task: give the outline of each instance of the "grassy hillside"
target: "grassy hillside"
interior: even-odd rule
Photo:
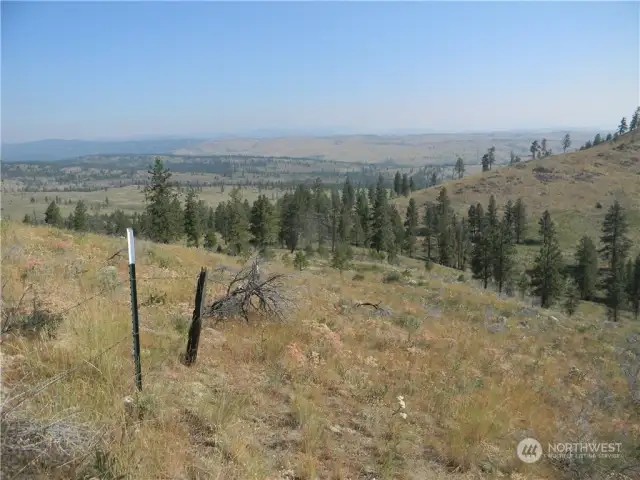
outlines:
[[[480,202],[486,208],[490,195],[494,194],[500,208],[509,200],[515,201],[518,197],[524,198],[530,222],[529,236],[537,237],[537,222],[544,210],[548,209],[558,226],[559,237],[562,248],[573,248],[581,236],[586,234],[599,238],[601,225],[608,207],[617,199],[626,209],[630,225],[630,235],[636,244],[640,243],[640,135],[626,134],[613,143],[607,143],[582,151],[533,160],[510,166],[498,167],[488,172],[475,174],[462,179],[445,183],[453,207],[466,215],[470,205]],[[413,196],[421,207],[428,201],[435,201],[440,190],[440,186],[415,192]],[[409,199],[399,198],[397,203],[405,209]]]
[[[406,272],[390,276],[386,265],[357,261],[352,272],[337,273],[317,258],[306,271],[297,272],[279,262],[266,263],[263,270],[290,274],[285,284],[297,307],[286,312],[284,324],[252,318],[249,325],[235,318],[215,325],[209,319],[202,333],[197,363],[189,368],[180,363],[192,310],[196,275],[202,265],[209,268],[208,302],[223,295],[229,276],[214,269],[221,266],[239,268],[235,259],[175,245],[161,246],[139,241],[136,246],[142,353],[143,394],[135,396],[126,254],[112,255],[125,246],[123,239],[84,235],[4,221],[2,225],[3,318],[48,327],[53,335],[4,335],[2,345],[3,448],[2,469],[8,479],[24,467],[20,478],[317,479],[599,478],[632,465],[625,478],[637,478],[640,413],[632,400],[632,373],[624,375],[622,366],[636,361],[622,352],[626,342],[638,350],[639,329],[626,318],[618,325],[608,324],[598,306],[584,303],[571,320],[554,311],[538,311],[517,300],[498,297],[457,278],[458,273],[437,266],[428,273],[405,260]],[[564,461],[545,458],[534,464],[523,464],[514,453],[519,440],[530,435],[541,442],[612,441],[622,443],[622,458]],[[127,416],[124,399],[131,395],[139,417]],[[381,302],[382,310],[354,306],[357,301]],[[406,402],[406,419],[400,416],[398,395]]]

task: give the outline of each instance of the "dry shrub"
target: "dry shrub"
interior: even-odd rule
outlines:
[[[249,312],[253,311],[269,319],[284,320],[285,315],[294,306],[293,301],[286,291],[283,280],[285,276],[281,274],[272,274],[264,276],[261,272],[261,257],[256,257],[235,274],[228,286],[225,296],[213,302],[209,309],[209,314],[217,319],[224,319],[232,317],[241,316],[247,321]]]
[[[63,419],[46,424],[29,418],[23,414],[12,414],[4,415],[0,421],[0,427],[3,433],[0,440],[1,464],[2,478],[33,478],[40,473],[56,471],[63,478],[71,478],[72,474],[82,468],[100,437],[100,433],[84,425],[72,422],[68,419]]]

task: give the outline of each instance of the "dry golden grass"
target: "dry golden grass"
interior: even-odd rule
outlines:
[[[15,305],[28,284],[46,309],[64,314],[55,339],[6,337],[2,344],[3,399],[9,398],[64,371],[68,374],[17,408],[24,418],[46,422],[63,417],[101,432],[101,457],[88,457],[92,475],[100,478],[243,479],[379,479],[564,478],[576,478],[544,460],[530,466],[517,460],[514,449],[520,437],[533,436],[542,441],[576,441],[584,427],[595,441],[622,441],[626,458],[608,464],[596,459],[591,465],[601,473],[633,461],[632,455],[640,437],[640,422],[619,364],[617,345],[633,328],[626,318],[619,328],[604,328],[602,310],[586,303],[571,320],[554,311],[537,314],[515,299],[506,299],[463,282],[450,282],[445,269],[438,267],[428,274],[412,269],[413,282],[381,283],[383,271],[364,271],[364,280],[352,281],[348,271],[341,275],[317,260],[308,271],[296,272],[273,262],[265,267],[271,271],[288,271],[298,307],[283,324],[234,321],[204,327],[196,365],[185,368],[178,359],[185,348],[197,274],[201,266],[239,265],[231,258],[176,246],[159,246],[140,241],[137,246],[139,304],[146,304],[151,297],[165,299],[140,309],[143,380],[143,394],[135,396],[130,331],[131,327],[126,255],[115,258],[113,277],[100,270],[109,256],[125,246],[123,240],[2,222],[3,308]],[[350,308],[354,301],[380,301],[392,310],[392,316],[373,316],[366,307]],[[143,417],[131,425],[122,400],[130,394]],[[65,472],[44,465],[41,478],[75,478],[86,471]],[[221,294],[224,286],[212,272],[207,294],[209,300]],[[492,334],[486,326],[503,315],[508,327]],[[405,397],[407,419],[396,413],[399,396]],[[571,366],[577,367],[583,375],[568,378]],[[3,458],[3,469],[10,469],[11,459]]]
[[[86,203],[92,214],[96,212],[94,207],[99,205],[101,213],[110,213],[119,208],[127,213],[140,212],[144,210],[145,202],[143,190],[133,186],[110,188],[106,191],[80,192],[76,191],[66,192],[54,192],[50,191],[38,192],[2,192],[2,210],[3,218],[20,221],[24,218],[25,214],[32,216],[35,211],[38,219],[42,221],[46,210],[50,202],[58,196],[65,201],[70,200],[74,203],[70,205],[64,204],[59,205],[61,213],[65,218],[75,210],[75,202],[81,200]],[[214,207],[221,201],[227,201],[232,187],[228,186],[223,191],[218,187],[204,187],[198,194],[199,199]],[[278,189],[268,190],[262,190],[252,187],[243,187],[242,191],[243,199],[253,202],[261,193],[266,195],[274,202],[283,195],[283,191]],[[104,206],[105,198],[109,199],[109,206]],[[33,197],[34,203],[29,202]]]
[[[590,234],[595,239],[599,237],[601,225],[608,208],[616,199],[626,208],[630,223],[631,235],[636,242],[640,244],[640,134],[633,138],[630,133],[621,137],[614,143],[602,144],[587,150],[528,161],[515,166],[498,167],[489,172],[472,175],[462,179],[445,183],[452,205],[461,213],[466,214],[470,205],[480,202],[486,209],[490,195],[494,194],[500,208],[509,200],[516,201],[517,197],[522,197],[527,207],[530,222],[529,235],[533,237],[537,236],[537,222],[544,210],[548,209],[557,224],[562,248],[573,248],[583,234]],[[440,191],[440,186],[415,192],[413,196],[421,207],[428,201],[435,201]],[[396,201],[405,209],[409,199],[401,198]],[[601,202],[602,208],[596,208],[596,202]]]

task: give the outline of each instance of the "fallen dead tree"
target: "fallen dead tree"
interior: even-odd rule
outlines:
[[[214,301],[208,310],[208,315],[218,320],[238,316],[242,316],[248,323],[250,311],[254,311],[265,318],[283,321],[287,312],[295,306],[292,299],[286,292],[286,288],[283,281],[287,276],[280,274],[262,275],[261,270],[261,257],[256,257],[245,265],[241,270],[236,273],[228,285],[225,296]]]
[[[381,302],[379,302],[376,304],[369,302],[358,302],[353,305],[353,308],[363,307],[366,306],[370,306],[374,308],[376,310],[380,310],[380,306]]]
[[[363,307],[371,307],[374,309],[373,316],[388,317],[392,316],[393,314],[392,310],[388,307],[381,304],[381,302],[376,303],[368,302],[357,302],[353,304],[352,309]]]
[[[342,299],[336,306],[338,310],[341,314],[349,314],[353,313],[355,309],[362,307],[370,307],[374,310],[369,310],[369,316],[382,317],[391,317],[393,313],[392,309],[384,305],[380,302],[376,303],[370,302],[363,302],[352,300],[346,300]]]

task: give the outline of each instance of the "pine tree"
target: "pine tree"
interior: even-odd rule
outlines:
[[[476,206],[472,204],[469,208],[467,216],[468,216],[468,227],[470,236],[472,240],[474,239],[477,234],[477,225]]]
[[[481,203],[477,203],[475,207],[475,220],[476,226],[474,234],[472,238],[475,243],[476,238],[479,238],[480,230],[484,228],[481,222],[485,221],[485,216],[484,209]]]
[[[515,216],[514,212],[515,208],[513,203],[510,199],[504,207],[503,222],[506,226],[511,237],[512,243],[513,244],[515,240]]]
[[[602,137],[600,133],[599,133],[595,135],[593,142],[593,146],[596,146],[602,143],[603,143]]]
[[[623,208],[616,199],[604,219],[602,230],[601,242],[603,246],[600,251],[602,258],[607,261],[609,270],[604,283],[606,288],[607,294],[606,300],[611,318],[614,322],[618,320],[619,316],[619,310],[625,302],[625,284],[624,273],[625,261],[630,245],[627,235],[629,225]]]
[[[356,247],[366,247],[366,238],[365,233],[359,220],[356,215],[352,224],[352,228],[350,236],[351,240]]]
[[[623,117],[620,124],[618,128],[618,134],[621,135],[622,135],[627,132],[628,127],[627,126],[627,122],[626,117]]]
[[[215,212],[213,208],[209,206],[205,224],[207,232],[208,231],[215,231],[215,225],[216,227],[215,218]]]
[[[522,199],[518,198],[515,203],[513,212],[514,220],[514,231],[516,244],[519,244],[523,241],[526,234],[526,207]]]
[[[472,249],[471,263],[471,267],[473,278],[482,280],[485,290],[488,286],[488,282],[491,277],[492,271],[492,247],[488,224],[488,219],[486,215],[478,216],[478,207],[476,207],[477,230]]]
[[[464,162],[462,158],[458,157],[454,168],[456,173],[457,173],[458,179],[462,179],[464,175],[465,169]]]
[[[409,186],[410,192],[414,192],[416,190],[416,186],[412,175],[409,179]]]
[[[294,260],[293,265],[294,263],[294,267],[301,271],[306,268],[309,264],[309,259],[308,261],[307,257],[303,251],[297,251]]]
[[[403,196],[407,197],[410,195],[411,191],[409,181],[408,174],[404,173],[402,177],[401,192]]]
[[[172,237],[174,241],[179,239],[185,234],[184,225],[183,213],[183,209],[177,196],[175,196],[172,200],[170,204],[169,213],[169,227]]]
[[[452,214],[450,204],[450,200],[448,196],[446,187],[441,187],[437,202],[437,223],[438,229],[437,233],[438,237],[438,262],[443,265],[450,266],[454,257],[454,234],[451,223]]]
[[[213,230],[209,229],[206,233],[204,237],[204,241],[203,245],[205,249],[212,250],[216,248],[217,244],[217,240],[215,232]]]
[[[389,213],[387,194],[384,185],[384,179],[380,174],[376,190],[376,194],[372,217],[372,236],[371,245],[377,252],[386,251],[393,240],[393,233]]]
[[[575,253],[575,265],[573,271],[574,282],[582,300],[592,300],[596,292],[598,271],[599,266],[597,249],[591,238],[585,235],[580,240]]]
[[[452,216],[448,213],[443,215],[438,215],[438,263],[445,266],[451,266],[455,257],[454,231],[452,227]]]
[[[247,211],[242,199],[241,189],[235,186],[230,193],[230,199],[227,206],[228,224],[228,244],[237,256],[247,251],[249,241],[249,221],[247,217]]]
[[[312,209],[316,226],[317,241],[319,245],[324,245],[329,235],[329,221],[330,201],[326,194],[324,185],[319,177],[314,181],[312,199],[313,207]]]
[[[353,227],[354,220],[353,215],[353,211],[356,199],[355,192],[348,177],[347,178],[344,183],[341,201],[341,206],[338,229],[339,238],[341,242],[351,243],[352,239]]]
[[[368,199],[365,190],[360,190],[357,195],[356,212],[357,222],[362,232],[363,242],[363,246],[368,246],[370,241],[370,212]]]
[[[126,235],[126,229],[132,227],[131,218],[125,214],[122,210],[116,209],[110,216],[111,225],[109,233],[115,235],[122,236]]]
[[[148,218],[148,222],[146,234],[152,241],[160,243],[169,243],[175,239],[175,218],[173,218],[172,205],[175,195],[173,188],[170,183],[171,174],[169,170],[165,168],[161,159],[156,156],[153,168],[148,171],[150,178],[149,184],[144,189],[146,204],[145,212]]]
[[[488,157],[489,169],[491,169],[493,164],[495,163],[495,150],[496,150],[495,146],[493,146],[488,149]]]
[[[545,138],[543,138],[541,142],[540,147],[541,153],[543,157],[547,157],[549,152],[548,153],[547,144],[547,139]]]
[[[254,201],[250,215],[250,231],[253,237],[252,243],[261,250],[267,246],[275,243],[277,235],[277,221],[275,208],[264,193]]]
[[[77,203],[73,213],[72,220],[72,230],[79,231],[83,232],[89,230],[89,221],[87,213],[87,208],[85,203],[83,200],[79,200]]]
[[[629,128],[631,130],[636,130],[639,126],[640,128],[640,107],[637,107],[632,116],[631,122]]]
[[[482,167],[482,172],[486,172],[490,170],[490,165],[489,156],[488,154],[484,154],[482,157],[481,161]]]
[[[229,218],[227,204],[226,202],[221,202],[217,205],[214,216],[215,226],[215,230],[221,235],[224,242],[228,244],[229,238]]]
[[[58,227],[62,226],[63,222],[62,216],[59,207],[55,201],[52,201],[45,212],[45,223],[52,226]]]
[[[490,251],[490,258],[491,270],[493,273],[493,266],[496,262],[495,256],[496,252],[496,245],[498,241],[500,226],[500,221],[498,217],[498,211],[496,201],[494,195],[491,194],[487,208],[486,215],[487,224],[485,233]]]
[[[579,305],[581,297],[580,290],[576,283],[570,279],[567,282],[565,289],[567,293],[565,302],[564,307],[566,313],[570,317],[575,313]]]
[[[437,230],[437,211],[435,205],[431,203],[427,203],[425,206],[425,213],[423,218],[424,246],[428,260],[432,260],[433,240]]]
[[[339,270],[341,275],[344,270],[348,269],[351,260],[353,256],[353,252],[350,246],[343,243],[339,243],[333,253],[331,262],[331,266],[336,269]]]
[[[525,296],[528,292],[530,285],[530,279],[524,270],[519,277],[518,279],[517,286],[519,292],[522,300],[524,300]]]
[[[628,278],[629,288],[628,296],[631,303],[632,310],[636,321],[640,318],[640,252],[635,259],[632,275]]]
[[[457,222],[456,229],[456,256],[457,254],[456,267],[460,270],[465,271],[471,249],[470,234],[467,223],[463,216],[459,222]]]
[[[498,292],[502,294],[503,286],[511,281],[514,264],[514,259],[515,251],[513,245],[511,228],[507,223],[503,221],[498,226],[492,247],[493,249],[492,257],[493,265],[493,277],[498,287]]]
[[[299,208],[296,202],[295,196],[286,192],[282,199],[281,207],[280,238],[286,247],[292,253],[294,252],[298,245],[300,233],[300,222],[299,218],[300,214]]]
[[[555,225],[548,211],[545,211],[539,222],[540,228],[540,235],[542,238],[542,245],[538,254],[535,259],[535,264],[531,282],[533,289],[533,294],[539,297],[542,308],[549,308],[560,296],[562,292],[564,282],[561,275],[562,261],[562,256],[557,239]]]
[[[532,155],[532,159],[534,160],[536,159],[536,155],[538,154],[540,150],[540,146],[537,140],[534,140],[531,145],[529,149]]]
[[[408,205],[404,224],[405,230],[405,243],[404,248],[409,257],[413,257],[415,253],[416,247],[419,219],[417,205],[415,199],[411,198]]]
[[[347,206],[342,203],[341,210],[339,215],[338,232],[338,241],[343,242],[349,244],[351,243],[351,236],[353,228],[352,223],[352,216],[351,211],[347,210]]]
[[[497,231],[499,223],[497,207],[496,201],[494,195],[491,195],[490,197],[486,215],[489,229],[490,229],[492,234],[495,234]]]
[[[329,215],[330,223],[329,227],[331,238],[331,248],[332,252],[334,251],[336,246],[340,239],[339,231],[341,214],[342,212],[342,202],[339,194],[336,189],[332,189],[331,194],[331,205]]]
[[[439,195],[437,199],[437,213],[439,217],[445,215],[449,215],[451,208],[451,204],[446,187],[442,186],[440,190]]]
[[[355,204],[356,198],[355,191],[350,181],[349,177],[347,177],[344,182],[342,194],[342,203],[345,212],[347,212],[350,216]]]
[[[397,194],[395,195],[400,195],[402,191],[402,177],[400,171],[396,171],[396,173],[394,177],[394,186],[393,191]]]
[[[562,143],[563,151],[566,155],[566,151],[571,147],[571,140],[570,135],[568,132],[564,137]]]
[[[372,207],[375,203],[376,197],[376,185],[370,185],[367,192],[368,196],[369,203]]]
[[[387,253],[392,254],[397,254],[402,252],[404,245],[404,239],[405,233],[404,222],[400,213],[394,204],[389,204],[389,218],[391,223],[392,237],[390,244],[387,248]]]
[[[184,229],[187,239],[187,245],[192,246],[199,247],[202,234],[202,220],[194,190],[190,189],[185,200],[184,217]]]

